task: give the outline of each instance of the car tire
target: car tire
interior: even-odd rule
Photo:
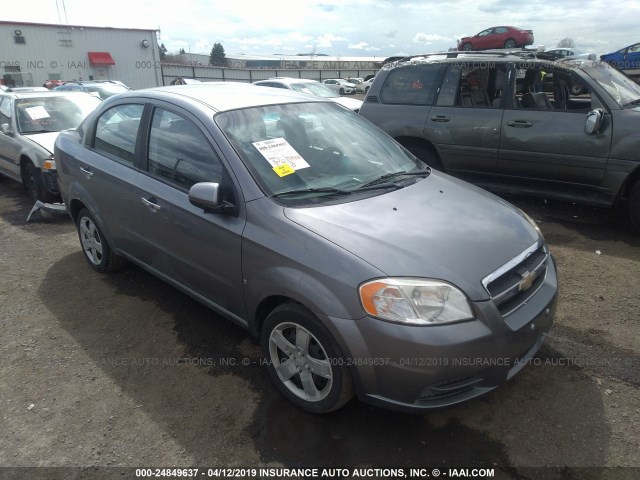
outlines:
[[[77,216],[77,226],[80,243],[86,260],[94,270],[105,273],[120,270],[128,263],[126,259],[114,253],[108,243],[105,237],[92,216],[87,209],[82,209]]]
[[[326,413],[339,409],[354,396],[353,382],[350,372],[336,343],[329,332],[322,326],[317,317],[301,305],[294,303],[285,303],[274,309],[265,320],[260,337],[263,354],[266,358],[268,373],[278,390],[291,402],[304,410],[315,413]]]
[[[24,168],[24,186],[31,198],[33,202],[40,201],[44,203],[53,203],[57,198],[46,190],[42,177],[41,170],[36,168],[31,161],[28,160]]]
[[[512,49],[516,47],[516,43],[514,39],[508,39],[505,41],[504,48],[507,49]]]
[[[423,145],[409,143],[404,146],[408,150],[421,161],[430,167],[440,171],[443,171],[442,163],[436,152],[433,149]]]
[[[640,179],[637,179],[629,191],[627,206],[628,214],[631,225],[634,230],[640,231]]]
[[[473,48],[472,44],[467,42],[468,43],[463,44],[462,49],[462,51],[472,51],[473,49]]]
[[[367,86],[365,89],[364,93],[367,94],[370,87]]]
[[[346,94],[345,93],[345,92],[344,88],[340,88],[339,90],[339,94],[342,95]]]

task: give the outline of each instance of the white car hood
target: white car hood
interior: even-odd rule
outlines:
[[[50,153],[53,153],[54,149],[54,145],[55,141],[59,134],[59,132],[48,132],[46,133],[36,133],[23,135],[23,137],[28,139],[45,149]]]
[[[331,97],[330,99],[335,102],[340,104],[352,110],[357,111],[361,108],[362,102],[363,101],[352,98],[344,97]]]

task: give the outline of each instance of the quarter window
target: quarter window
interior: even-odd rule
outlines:
[[[221,183],[223,169],[220,161],[203,134],[194,123],[175,113],[160,108],[156,108],[153,115],[149,139],[147,167],[149,173],[171,183],[180,188],[187,190],[196,183],[203,182],[216,182]]]
[[[431,64],[427,65],[411,66],[404,68],[398,68],[390,72],[385,81],[381,90],[380,97],[383,103],[388,104],[432,105],[434,101],[443,68],[440,64]]]
[[[119,105],[108,110],[100,116],[97,122],[94,145],[94,149],[100,152],[108,154],[130,164],[134,164],[136,142],[140,123],[143,111],[143,105],[137,104],[129,104],[125,105]]]

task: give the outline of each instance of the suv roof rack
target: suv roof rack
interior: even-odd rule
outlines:
[[[459,50],[443,52],[437,52],[413,55],[395,59],[389,63],[403,62],[418,58],[442,57],[447,58],[474,57],[503,57],[515,56],[525,58],[549,60],[553,60],[552,56],[535,50],[518,49],[514,50],[495,49],[493,50],[471,51],[459,51]]]

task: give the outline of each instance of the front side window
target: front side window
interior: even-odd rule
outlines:
[[[11,111],[11,105],[12,103],[10,97],[2,97],[0,100],[0,124],[6,123],[11,125],[12,112]]]
[[[456,100],[455,105],[463,107],[485,108],[500,107],[504,96],[508,89],[508,79],[507,70],[505,65],[498,65],[494,67],[485,67],[482,65],[478,66],[474,62],[461,66],[459,70],[460,74]]]
[[[153,115],[149,139],[147,165],[148,172],[153,175],[182,189],[187,190],[196,183],[203,182],[214,182],[221,183],[223,169],[220,161],[203,134],[195,124],[178,114],[160,108],[156,108]]]
[[[397,68],[391,71],[385,80],[380,93],[380,98],[383,103],[388,104],[423,105],[432,105],[436,95],[444,66],[441,64],[424,64],[422,65],[412,65],[405,67]]]
[[[592,95],[586,83],[578,76],[571,71],[566,69],[552,68],[533,64],[530,68],[517,69],[516,74],[516,86],[513,104],[514,108],[571,112],[583,112],[588,111],[592,108]]]
[[[108,154],[129,164],[133,164],[135,160],[135,151],[137,138],[144,106],[140,104],[127,104],[116,106],[101,114],[97,121],[94,145],[94,149],[100,152]]]

